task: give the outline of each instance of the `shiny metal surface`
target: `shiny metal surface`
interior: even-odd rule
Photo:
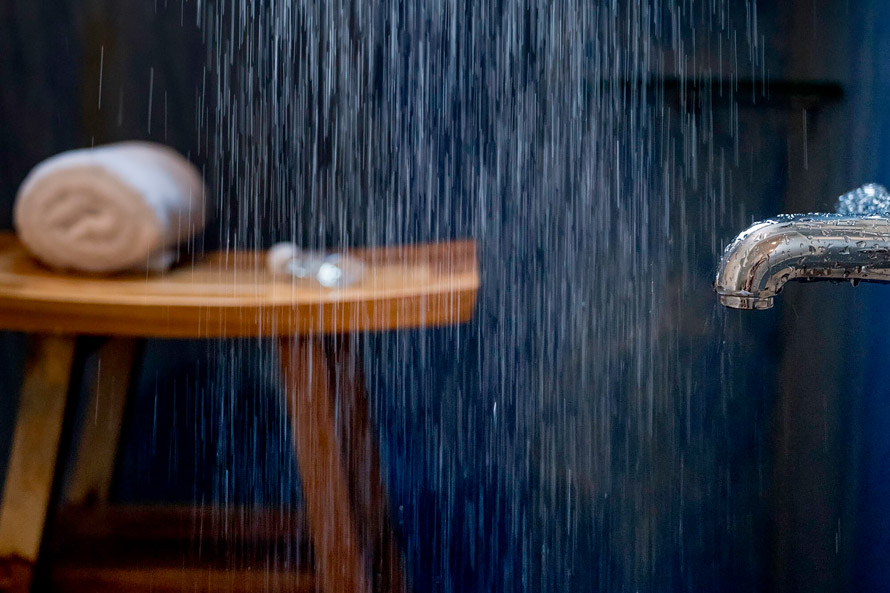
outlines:
[[[890,215],[845,214],[810,214],[784,215],[756,223],[744,231],[726,248],[718,270],[715,287],[723,305],[734,309],[759,310],[772,308],[774,296],[779,294],[786,283],[793,280],[819,280],[863,282],[890,282]],[[849,197],[857,193],[871,198],[884,189],[877,186],[865,186],[840,198],[839,211],[849,212]]]

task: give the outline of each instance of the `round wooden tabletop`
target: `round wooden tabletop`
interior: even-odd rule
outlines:
[[[33,259],[11,233],[0,233],[0,330],[47,333],[155,337],[203,338],[326,334],[452,325],[468,321],[473,313],[480,278],[473,241],[460,241],[399,247],[368,248],[349,251],[366,264],[365,275],[360,283],[341,289],[310,288],[286,277],[273,277],[266,270],[264,252],[217,252],[194,262],[181,265],[164,274],[132,274],[98,277],[62,273],[46,269]]]

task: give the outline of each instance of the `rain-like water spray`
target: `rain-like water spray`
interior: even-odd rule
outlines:
[[[712,375],[730,363],[688,349],[690,336],[721,332],[707,295],[720,232],[746,221],[733,200],[735,168],[740,164],[738,100],[755,101],[765,93],[764,47],[756,2],[649,0],[629,2],[400,2],[206,1],[197,3],[197,18],[206,40],[207,66],[197,106],[217,199],[218,240],[225,248],[256,248],[287,240],[305,249],[339,250],[352,245],[410,243],[473,236],[481,246],[482,288],[476,319],[466,327],[369,337],[367,374],[396,518],[416,590],[467,591],[633,591],[718,590],[735,576],[760,574],[755,525],[740,484],[758,471],[758,458],[736,459],[735,448],[755,435],[726,437],[735,396]],[[235,426],[245,421],[233,395],[274,378],[244,379],[246,368],[268,368],[271,344],[243,340],[223,345],[208,370],[214,396],[216,428],[227,471],[219,475],[219,498],[256,497],[275,483],[274,500],[288,500],[296,480],[292,466],[271,468],[263,450],[233,445]],[[275,550],[268,562],[289,563],[288,550]]]

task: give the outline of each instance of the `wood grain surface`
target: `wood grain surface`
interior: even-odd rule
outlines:
[[[196,262],[184,264],[165,274],[135,274],[99,277],[61,273],[44,268],[29,255],[12,233],[0,233],[0,328],[14,331],[119,336],[200,338],[250,336],[308,335],[450,325],[465,322],[472,316],[479,280],[474,242],[462,241],[401,247],[366,248],[349,252],[367,264],[365,276],[360,283],[340,290],[302,286],[288,277],[273,277],[265,270],[264,252],[214,253]]]

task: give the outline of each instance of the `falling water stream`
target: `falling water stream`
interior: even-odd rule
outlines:
[[[739,184],[739,95],[749,101],[765,93],[764,43],[756,3],[721,0],[546,1],[514,0],[397,2],[390,0],[274,1],[200,0],[184,4],[185,18],[197,18],[206,51],[206,68],[195,90],[202,149],[214,194],[219,245],[227,249],[265,248],[281,240],[318,250],[360,245],[395,245],[469,237],[479,242],[482,284],[474,321],[463,326],[362,336],[373,416],[379,434],[392,511],[415,591],[750,591],[762,584],[762,430],[756,386],[742,394],[733,361],[753,354],[713,346],[731,332],[710,293],[711,275],[726,233],[749,221],[734,195]],[[298,483],[287,422],[276,409],[276,345],[265,340],[236,340],[217,344],[177,422],[195,421],[194,441],[213,442],[214,487],[203,501],[298,505]],[[302,560],[299,547],[231,550],[230,563],[281,569]],[[226,526],[234,537],[245,526]]]

